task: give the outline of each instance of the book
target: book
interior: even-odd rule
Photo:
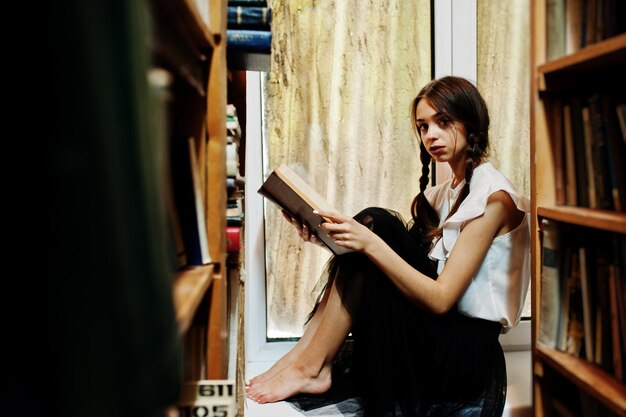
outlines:
[[[616,106],[613,98],[609,95],[602,95],[602,113],[606,130],[606,150],[607,154],[610,189],[614,210],[622,212],[626,211],[626,144],[622,138],[626,139],[626,124],[620,128],[620,121],[624,123],[624,120],[619,118],[619,106]]]
[[[541,254],[542,258],[541,279],[540,324],[539,333],[539,341],[548,347],[553,348],[557,347],[557,339],[559,331],[560,314],[559,313],[561,284],[560,286],[560,274],[559,265],[560,261],[559,244],[559,224],[550,220],[542,219],[541,223],[542,235],[542,247]]]
[[[585,358],[592,363],[594,362],[594,346],[595,324],[594,320],[595,302],[595,294],[592,290],[592,278],[591,274],[592,268],[590,264],[589,248],[582,246],[579,251],[581,292],[582,300],[583,324],[583,335]]]
[[[248,7],[252,6],[259,7],[267,7],[268,5],[267,0],[228,0],[227,2],[227,6],[244,6]]]
[[[566,40],[566,53],[571,54],[576,52],[581,49],[584,36],[584,29],[583,27],[585,22],[583,16],[585,11],[584,9],[583,0],[566,0],[566,9],[565,22],[566,34],[565,32]]]
[[[565,55],[565,47],[566,43],[565,38],[565,0],[547,0],[546,5],[546,53],[548,61],[558,58]]]
[[[231,29],[256,29],[269,30],[271,26],[272,9],[268,7],[248,6],[228,6],[227,13],[227,27]]]
[[[596,202],[597,208],[610,210],[614,208],[611,190],[611,180],[609,170],[609,164],[607,146],[607,127],[605,125],[602,107],[602,97],[598,94],[594,94],[588,98],[592,131],[591,152],[593,171],[593,177],[591,180],[595,186]]]
[[[551,142],[553,145],[553,158],[555,169],[555,196],[557,205],[567,205],[566,178],[565,144],[564,129],[564,109],[562,100],[559,98],[554,98],[550,104],[550,110],[552,115],[553,121],[550,132],[551,136]]]
[[[565,161],[565,188],[566,204],[569,206],[576,206],[578,201],[577,192],[576,170],[574,150],[574,137],[572,132],[571,111],[571,104],[565,104],[563,108],[563,129],[565,153],[564,157]]]
[[[576,174],[577,200],[577,206],[584,207],[589,207],[589,188],[587,170],[587,160],[585,148],[585,138],[583,116],[584,99],[578,96],[571,99],[571,125],[572,129],[574,161]]]
[[[229,50],[234,50],[243,52],[247,52],[270,53],[271,49],[271,43],[272,35],[271,31],[242,29],[227,29],[227,46]]]
[[[227,246],[226,248],[228,253],[239,252],[241,249],[241,236],[242,226],[238,225],[227,225],[226,230],[226,238]]]
[[[352,251],[337,245],[328,235],[327,231],[321,227],[321,223],[332,221],[313,213],[313,210],[336,211],[326,200],[290,168],[284,163],[272,171],[258,191],[262,195],[279,206],[302,224],[306,224],[313,233],[336,255],[347,253]]]
[[[599,208],[597,199],[595,170],[596,172],[595,162],[593,156],[593,144],[594,140],[591,122],[590,110],[588,106],[583,106],[582,110],[583,130],[584,151],[584,155],[586,167],[586,172],[580,174],[587,176],[587,195],[588,207],[593,208]]]
[[[583,319],[583,301],[581,285],[581,275],[580,268],[579,251],[575,249],[571,252],[570,265],[570,269],[568,278],[568,282],[566,287],[568,291],[567,298],[567,311],[563,311],[567,316],[566,322],[567,326],[564,336],[566,341],[564,348],[566,352],[576,357],[580,357],[582,353],[584,340]]]
[[[196,265],[207,264],[211,262],[208,245],[208,240],[205,219],[205,212],[201,187],[201,183],[196,153],[195,140],[191,137],[186,140],[172,139],[172,171],[173,193],[177,211],[180,216],[180,223],[188,265]]]

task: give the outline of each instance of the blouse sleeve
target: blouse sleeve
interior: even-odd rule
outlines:
[[[495,192],[502,190],[508,193],[519,210],[525,212],[530,212],[530,204],[529,199],[517,192],[514,187],[507,178],[489,164],[482,169],[476,170],[470,184],[470,193],[461,204],[458,210],[455,214],[445,221],[442,227],[442,238],[437,241],[430,254],[430,258],[434,260],[446,260],[454,247],[462,229],[467,222],[476,218],[483,214],[485,211],[488,199]]]

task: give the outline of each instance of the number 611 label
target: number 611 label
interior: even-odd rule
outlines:
[[[180,417],[234,417],[236,412],[235,380],[199,380],[197,381],[187,381],[183,383],[180,398],[178,402],[178,411]]]

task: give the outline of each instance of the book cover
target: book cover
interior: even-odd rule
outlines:
[[[228,0],[227,3],[228,6],[244,6],[248,7],[250,6],[263,7],[267,7],[268,5],[267,0]]]
[[[548,61],[558,58],[564,55],[566,50],[565,29],[565,0],[547,0],[546,5],[546,53]]]
[[[271,49],[271,43],[272,35],[271,31],[259,30],[237,29],[227,29],[227,49],[247,52],[270,53]]]
[[[601,209],[614,209],[613,204],[607,147],[607,128],[605,125],[602,107],[602,97],[598,94],[593,94],[589,99],[589,104],[592,133],[591,151],[593,171],[593,176],[592,180],[595,184],[596,199],[597,207]]]
[[[564,132],[564,113],[563,103],[560,98],[554,98],[550,103],[550,111],[552,115],[551,132],[551,140],[553,151],[553,157],[555,169],[555,196],[557,205],[567,205],[566,178],[565,143]]]
[[[580,97],[573,97],[571,103],[571,117],[574,159],[576,175],[577,199],[577,206],[584,207],[589,207],[589,188],[587,170],[587,160],[585,148],[585,139],[583,115],[584,100]]]
[[[231,253],[235,252],[239,252],[241,249],[241,236],[242,226],[238,225],[227,225],[226,232],[227,252]]]
[[[541,220],[542,238],[542,244],[541,257],[542,261],[541,276],[541,287],[539,341],[548,347],[553,348],[557,347],[557,339],[559,331],[559,321],[560,292],[559,261],[560,263],[559,242],[559,226],[556,222],[545,219]]]
[[[175,138],[172,142],[172,176],[174,196],[176,207],[180,217],[180,223],[188,265],[196,265],[207,264],[211,262],[208,246],[208,240],[205,219],[204,203],[202,197],[200,175],[198,170],[195,143],[194,139],[181,140]]]
[[[583,106],[582,111],[584,149],[584,153],[586,168],[586,172],[582,174],[587,176],[587,195],[588,207],[593,208],[599,208],[597,197],[596,184],[597,184],[595,175],[596,169],[595,162],[593,156],[593,145],[594,139],[591,121],[590,110],[588,106]]]
[[[619,111],[616,111],[616,106],[613,98],[606,94],[602,96],[602,114],[606,131],[606,149],[608,164],[608,173],[610,185],[610,189],[614,210],[621,212],[626,211],[626,140],[626,123],[623,127],[620,134],[620,126]],[[622,117],[621,122],[625,122]]]
[[[579,257],[579,250],[572,251],[570,260],[571,264],[566,288],[568,289],[567,311],[563,313],[567,314],[567,327],[564,335],[566,340],[565,351],[566,352],[576,357],[581,357],[583,350],[584,337],[583,320],[583,301],[581,285],[581,277]]]
[[[583,0],[566,0],[565,30],[566,42],[566,54],[571,54],[576,52],[581,49],[584,36],[584,11]]]
[[[592,363],[594,362],[594,349],[595,323],[594,319],[595,303],[595,292],[592,291],[593,287],[591,271],[592,271],[591,263],[591,259],[589,255],[589,249],[585,247],[579,248],[580,275],[582,303],[583,321],[583,334],[585,358]]]
[[[351,252],[351,250],[339,246],[328,236],[328,232],[321,227],[322,222],[331,221],[313,213],[313,210],[336,211],[327,201],[299,176],[285,164],[282,164],[270,174],[261,187],[258,192],[287,212],[303,224],[307,224],[311,231],[336,255]]]
[[[565,188],[566,204],[569,206],[576,206],[578,201],[577,191],[576,170],[574,148],[574,139],[572,131],[571,110],[571,104],[566,104],[563,108],[563,129],[565,153],[564,157],[565,159],[564,165],[565,175]]]
[[[228,6],[227,13],[227,27],[231,29],[258,29],[269,30],[271,26],[272,9],[268,7],[248,6]]]

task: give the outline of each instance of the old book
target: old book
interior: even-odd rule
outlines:
[[[541,257],[542,261],[541,274],[541,291],[540,312],[539,341],[548,347],[552,348],[556,348],[559,331],[560,313],[560,296],[561,289],[559,264],[561,260],[559,248],[559,223],[546,219],[542,219],[541,224],[542,236]]]
[[[321,228],[322,223],[330,220],[313,213],[313,210],[336,211],[326,200],[290,168],[285,164],[281,164],[278,168],[274,169],[262,185],[258,192],[276,204],[300,222],[307,225],[314,234],[335,254],[341,254],[352,251],[337,245],[325,229]]]
[[[272,9],[268,7],[248,6],[228,6],[227,11],[227,27],[230,29],[240,28],[238,29],[256,29],[269,30],[271,26]]]
[[[199,265],[211,263],[209,249],[205,218],[205,207],[202,196],[201,182],[194,139],[191,137],[187,139],[177,138],[172,139],[171,152],[173,194],[178,212],[186,256],[188,265]]]
[[[565,29],[565,0],[547,0],[546,5],[546,53],[548,61],[558,58],[564,55],[566,50]]]
[[[572,98],[571,103],[571,122],[573,142],[574,160],[576,174],[577,200],[577,206],[584,207],[589,207],[589,188],[587,170],[587,158],[585,148],[585,138],[583,116],[584,101],[582,97],[578,96]]]
[[[572,130],[571,115],[571,105],[567,104],[563,108],[563,123],[565,155],[564,154],[565,166],[565,186],[566,204],[570,206],[576,206],[578,200],[577,191],[576,171],[574,149],[574,142]]]
[[[229,50],[235,51],[247,52],[270,53],[271,49],[272,32],[268,30],[244,29],[227,29],[227,45]]]
[[[550,102],[550,110],[552,114],[551,133],[551,138],[553,153],[553,157],[555,169],[555,183],[556,205],[567,205],[566,180],[565,142],[564,131],[564,107],[561,98],[556,98]]]
[[[586,170],[582,175],[587,175],[587,199],[588,203],[587,206],[591,208],[599,208],[597,198],[595,170],[596,172],[595,162],[593,158],[593,144],[595,140],[593,134],[591,122],[590,110],[588,106],[584,106],[582,109],[583,131],[584,151]]]
[[[583,320],[583,334],[585,358],[592,363],[594,362],[594,345],[595,325],[594,321],[595,299],[594,301],[595,294],[592,290],[591,261],[589,254],[589,248],[581,247],[579,250],[580,272],[582,304]]]

